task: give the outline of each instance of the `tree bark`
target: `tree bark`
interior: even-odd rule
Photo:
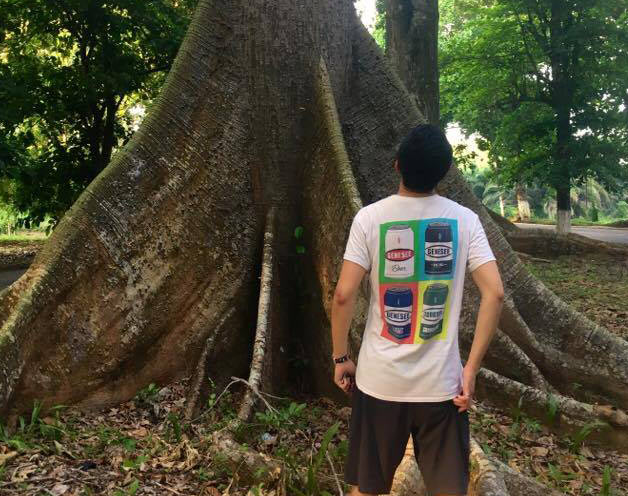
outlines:
[[[419,110],[428,122],[438,125],[440,120],[439,90],[438,49],[438,35],[439,19],[438,0],[385,0],[386,20],[386,51],[388,57],[417,106]]]
[[[525,185],[519,182],[516,186],[516,195],[518,210],[518,218],[520,222],[526,222],[530,220],[531,216],[530,205],[527,197],[527,193]]]
[[[566,234],[570,232],[571,228],[571,207],[570,188],[567,182],[567,186],[560,186],[556,188],[557,204],[557,224],[556,232],[559,234]]]
[[[571,232],[571,203],[570,192],[571,180],[570,167],[572,138],[573,130],[571,120],[575,86],[572,80],[572,63],[569,52],[565,47],[565,39],[564,28],[573,14],[569,9],[565,9],[563,3],[559,0],[551,0],[551,18],[549,22],[549,46],[552,75],[551,88],[552,103],[556,116],[556,140],[553,151],[557,180],[555,184],[557,199],[557,226],[556,231],[561,234]]]
[[[248,376],[249,394],[240,415],[248,417],[257,393],[280,383],[276,371],[282,346],[298,340],[310,354],[309,382],[317,392],[337,391],[331,379],[329,324],[330,304],[351,219],[360,207],[395,191],[397,179],[391,170],[396,146],[404,135],[423,119],[409,94],[355,14],[352,4],[343,0],[296,3],[286,0],[262,1],[202,0],[164,89],[140,130],[72,207],[24,277],[0,295],[0,415],[3,419],[30,410],[37,399],[46,407],[59,404],[98,408],[124,401],[151,382],[163,384],[195,372],[201,383],[209,373],[215,382]],[[628,405],[628,344],[574,311],[529,273],[456,168],[451,170],[438,191],[478,213],[496,256],[507,292],[498,345],[490,348],[487,363],[495,375],[506,379],[507,400],[516,405],[521,390],[534,399],[551,392],[566,398],[565,410],[594,420],[610,415],[622,434],[622,412]],[[473,332],[478,296],[472,285],[466,294],[460,329],[463,336]],[[368,303],[363,293],[357,304],[358,314],[350,333],[353,351],[359,347]],[[305,227],[306,255],[298,259],[293,247],[294,227]],[[624,435],[604,436],[602,440],[623,449]],[[271,230],[267,213],[274,207],[277,216]],[[613,405],[616,410],[594,408],[593,402]],[[531,401],[523,406],[537,413],[538,402]],[[216,441],[233,446],[228,437]]]

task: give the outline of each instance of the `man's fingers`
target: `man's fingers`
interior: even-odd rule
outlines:
[[[455,397],[453,401],[455,405],[459,407],[458,411],[461,412],[465,411],[470,405],[471,401],[471,399],[468,395],[464,394],[456,397]]]
[[[353,388],[354,380],[353,382],[353,377],[347,374],[345,374],[339,379],[335,381],[336,385],[344,391],[342,392],[348,393]]]

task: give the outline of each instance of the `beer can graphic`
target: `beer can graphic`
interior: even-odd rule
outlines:
[[[385,276],[389,278],[407,278],[414,275],[414,259],[415,255],[414,248],[414,232],[408,224],[399,224],[390,227],[386,232],[385,243]]]
[[[425,232],[425,273],[440,275],[452,273],[453,265],[453,235],[451,225],[447,223],[437,222],[429,224]]]
[[[446,284],[436,283],[427,287],[423,297],[423,310],[419,336],[424,339],[428,339],[440,334],[443,330],[443,325],[445,305],[448,297],[449,288]]]
[[[413,309],[413,295],[410,288],[402,287],[396,287],[386,290],[384,296],[384,317],[388,328],[388,332],[397,339],[404,339],[410,336],[411,332],[411,325]]]

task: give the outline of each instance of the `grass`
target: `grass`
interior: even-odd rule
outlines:
[[[628,264],[620,263],[611,257],[584,255],[586,256],[564,255],[552,260],[551,264],[532,260],[525,263],[529,270],[565,301],[594,321],[621,336],[628,339],[628,272]]]
[[[41,231],[19,231],[18,233],[9,235],[5,234],[0,234],[0,244],[5,243],[9,244],[22,243],[42,242],[46,240],[47,236],[45,232]]]
[[[604,218],[597,222],[595,222],[585,218],[578,217],[578,218],[571,218],[571,224],[575,226],[612,227],[617,223],[628,222],[628,220],[624,219],[616,218]],[[540,218],[533,217],[525,223],[547,225],[556,225],[556,219]]]

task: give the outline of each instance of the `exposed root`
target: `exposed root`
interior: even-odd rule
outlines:
[[[331,353],[331,342],[329,323],[333,293],[337,280],[348,233],[347,229],[362,204],[346,149],[334,97],[325,62],[321,59],[316,77],[315,98],[312,107],[312,116],[305,154],[307,161],[304,212],[308,235],[307,243],[313,266],[310,285],[319,289],[320,295],[309,311],[317,320],[310,331],[305,333],[307,339],[313,340],[306,345],[317,350],[311,358],[316,381],[315,386],[318,390],[341,399],[336,386],[331,382],[332,372],[332,362],[328,358]],[[366,320],[368,301],[363,290],[356,301],[356,314],[350,331],[349,348],[357,351]],[[318,379],[320,371],[324,371],[322,379]]]
[[[209,393],[210,385],[208,378],[212,375],[210,374],[211,362],[209,359],[212,353],[216,340],[222,338],[224,334],[229,328],[228,324],[235,313],[235,307],[231,307],[220,322],[215,332],[208,337],[190,382],[186,396],[186,404],[184,414],[184,418],[189,421],[196,417],[199,413],[202,407],[203,402]]]
[[[234,440],[232,434],[228,431],[221,430],[213,433],[211,450],[214,458],[227,466],[238,478],[240,485],[254,485],[263,482],[275,481],[281,477],[281,466],[266,455],[243,445]]]
[[[16,248],[18,249],[4,249],[0,251],[0,270],[25,269],[30,266],[40,246],[29,246],[24,249]]]
[[[404,456],[396,471],[391,492],[391,496],[428,496],[427,490],[424,483],[421,473],[416,462],[412,441],[411,437],[408,442]]]
[[[477,397],[508,411],[515,407],[521,398],[520,409],[528,415],[544,422],[553,430],[572,435],[580,431],[587,425],[592,426],[598,423],[598,427],[593,429],[587,440],[624,451],[628,450],[628,414],[614,407],[605,405],[593,405],[580,402],[568,397],[539,390],[502,376],[486,369],[480,369],[476,389]],[[551,413],[553,404],[557,408],[556,413]]]
[[[563,494],[559,491],[550,488],[545,485],[538,482],[530,477],[524,475],[498,460],[493,459],[493,463],[500,472],[507,488],[511,496],[559,496]]]
[[[536,388],[547,391],[555,392],[556,390],[545,378],[536,365],[512,340],[510,337],[498,329],[484,360],[484,366],[505,376]],[[462,349],[467,351],[470,350],[474,334],[472,326],[460,326],[460,344]]]
[[[625,244],[606,242],[589,238],[575,233],[561,234],[545,229],[519,229],[504,231],[504,236],[514,250],[540,257],[554,257],[562,255],[604,254],[621,259],[628,259],[628,248]]]
[[[267,212],[260,283],[256,332],[248,381],[232,376],[232,383],[241,382],[247,386],[237,417],[230,424],[227,429],[215,432],[212,437],[213,444],[211,449],[214,455],[222,460],[236,473],[240,482],[246,484],[257,484],[263,481],[268,482],[278,479],[281,474],[281,466],[265,455],[242,445],[235,440],[233,435],[243,423],[251,419],[256,401],[260,399],[270,411],[275,411],[263,397],[260,392],[267,373],[269,356],[268,351],[272,333],[271,316],[271,309],[273,296],[275,264],[274,248],[276,223],[275,218],[275,208],[273,207]]]
[[[488,457],[475,440],[471,438],[470,466],[471,474],[468,495],[473,496],[557,496],[563,494],[540,483],[535,480],[516,471],[499,461]]]
[[[260,291],[255,339],[248,383],[250,383],[237,416],[244,422],[250,419],[256,398],[255,394],[261,387],[267,355],[267,351],[271,338],[271,312],[273,281],[275,262],[273,249],[275,228],[275,209],[273,206],[267,214],[260,282]]]
[[[560,493],[516,471],[499,461],[488,457],[472,437],[470,447],[470,479],[467,495],[472,496],[558,496]],[[411,440],[409,440],[405,455],[396,472],[391,493],[391,496],[429,496],[415,458]]]
[[[487,207],[484,207],[486,211],[497,226],[501,229],[503,233],[516,232],[520,230],[518,226],[509,220],[503,217]]]
[[[504,481],[501,473],[491,459],[488,458],[474,439],[472,439],[470,449],[470,471],[469,496],[510,496]]]

